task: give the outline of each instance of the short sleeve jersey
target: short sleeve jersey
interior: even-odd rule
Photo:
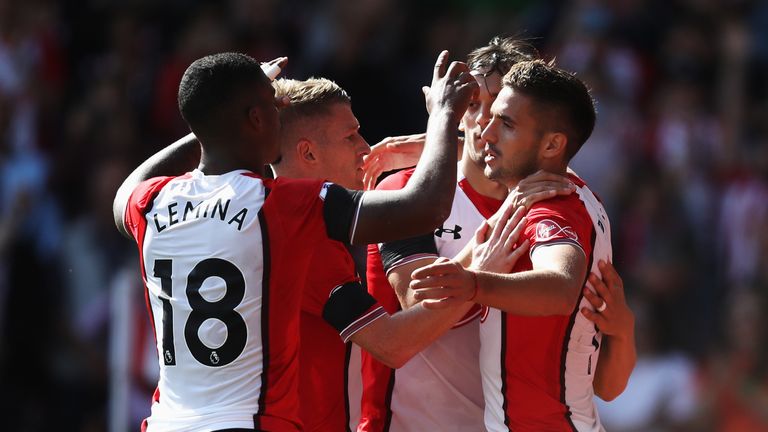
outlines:
[[[485,399],[485,423],[488,431],[598,431],[602,430],[594,403],[592,382],[598,359],[601,336],[594,325],[578,312],[581,307],[593,308],[581,295],[571,314],[539,317],[519,316],[491,308],[487,309],[482,318],[480,327],[481,347],[480,361]],[[581,179],[571,174],[570,178],[577,186],[576,192],[567,196],[558,197],[534,204],[528,214],[524,235],[531,243],[531,255],[538,248],[556,244],[571,244],[583,251],[587,258],[588,270],[600,274],[597,263],[601,259],[610,261],[612,254],[609,222],[602,205]],[[525,255],[517,262],[513,272],[533,269],[530,257]]]
[[[318,243],[314,250],[309,269],[301,311],[300,385],[301,419],[306,432],[337,431],[349,430],[351,417],[355,417],[353,399],[357,393],[357,405],[359,400],[359,366],[356,373],[349,368],[355,354],[359,357],[359,350],[354,350],[348,339],[356,332],[387,313],[362,286],[358,278],[354,261],[345,244],[331,239],[326,239]]]
[[[220,175],[206,175],[196,170],[183,176],[155,178],[138,184],[129,199],[123,223],[138,243],[146,300],[156,337],[160,376],[151,411],[142,428],[149,431],[166,430],[248,428],[285,431],[300,430],[298,391],[299,312],[302,293],[314,247],[329,237],[347,241],[361,196],[329,183],[311,180],[263,179],[248,171],[235,171]],[[343,317],[335,316],[339,326],[346,328]]]
[[[483,426],[483,398],[478,359],[479,351],[479,323],[480,307],[475,307],[450,330],[396,371],[363,354],[363,405],[359,431],[371,432],[388,431],[394,432],[436,430],[481,430]],[[453,257],[466,245],[480,224],[498,210],[503,201],[483,196],[474,190],[459,169],[455,195],[450,215],[435,231],[426,235],[389,243],[369,246],[368,275],[368,290],[383,304],[395,310],[400,307],[397,297],[386,276],[388,272],[398,267],[422,258]],[[381,183],[377,189],[399,189],[405,186],[414,170],[405,170],[390,176]]]

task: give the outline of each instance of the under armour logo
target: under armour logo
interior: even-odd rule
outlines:
[[[457,240],[461,238],[460,231],[461,233],[462,228],[461,226],[455,225],[455,229],[447,229],[443,227],[439,228],[435,231],[435,235],[438,237],[442,238],[442,234],[445,233],[449,234],[453,234],[453,240]]]

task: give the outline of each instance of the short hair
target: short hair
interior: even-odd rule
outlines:
[[[484,75],[489,75],[495,71],[504,76],[510,69],[515,64],[522,61],[531,60],[538,58],[538,51],[526,41],[509,37],[496,36],[491,39],[487,45],[477,48],[468,54],[467,60],[470,70],[479,72]]]
[[[537,120],[543,123],[547,130],[564,132],[567,136],[566,159],[568,162],[578,151],[591,134],[595,124],[596,114],[594,102],[586,85],[572,73],[556,67],[553,62],[547,63],[540,59],[520,62],[514,65],[504,77],[502,81],[503,86],[507,86],[531,98],[535,106]]]
[[[257,84],[269,85],[268,79],[264,76],[259,62],[247,55],[239,53],[228,52],[206,56],[194,61],[186,70],[179,85],[178,98],[178,105],[182,116],[192,130],[196,132],[211,133],[216,133],[230,121],[231,109],[245,89]]]
[[[332,105],[339,103],[351,104],[351,99],[344,89],[333,81],[323,78],[311,78],[304,81],[280,78],[272,83],[277,97],[289,97],[290,105],[280,110],[281,124],[286,125],[298,120],[328,113]]]

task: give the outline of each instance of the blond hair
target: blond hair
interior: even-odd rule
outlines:
[[[327,114],[331,106],[338,103],[351,103],[351,99],[343,88],[331,80],[323,78],[312,78],[305,80],[281,79],[273,82],[277,98],[286,96],[291,100],[291,105],[281,110],[281,120],[284,126],[296,121],[319,115]]]

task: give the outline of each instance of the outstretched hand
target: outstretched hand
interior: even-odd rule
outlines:
[[[476,232],[472,252],[472,261],[471,268],[486,271],[502,273],[509,273],[519,258],[527,251],[530,244],[527,238],[515,248],[526,223],[525,214],[527,210],[523,207],[519,207],[512,213],[513,208],[510,206],[505,208],[500,220],[492,229],[490,235],[487,235],[489,226],[485,221]]]
[[[463,268],[460,263],[442,257],[434,263],[416,270],[411,275],[410,289],[414,291],[414,299],[421,301],[424,307],[430,309],[440,309],[455,306],[464,302],[473,300],[477,292],[476,277],[474,273]]]
[[[371,147],[371,152],[365,156],[363,165],[364,175],[363,180],[366,190],[374,189],[378,178],[383,172],[415,166],[417,164],[423,150],[426,138],[425,133],[411,135],[385,138],[384,140]]]
[[[612,265],[601,260],[598,264],[602,276],[602,280],[594,273],[589,274],[588,283],[593,288],[585,287],[583,293],[595,310],[584,307],[580,311],[586,318],[595,323],[603,334],[617,338],[630,338],[634,333],[634,315],[626,302],[622,280]]]
[[[534,203],[560,195],[568,195],[575,191],[576,187],[567,177],[542,170],[540,170],[535,173],[528,176],[522,180],[511,190],[506,199],[512,206],[516,207],[523,206],[529,210]]]
[[[426,96],[427,109],[432,115],[443,110],[451,115],[457,123],[466,110],[473,96],[479,89],[477,82],[471,74],[467,65],[462,62],[453,61],[447,66],[449,52],[445,50],[440,53],[435,64],[432,83],[429,92]]]

